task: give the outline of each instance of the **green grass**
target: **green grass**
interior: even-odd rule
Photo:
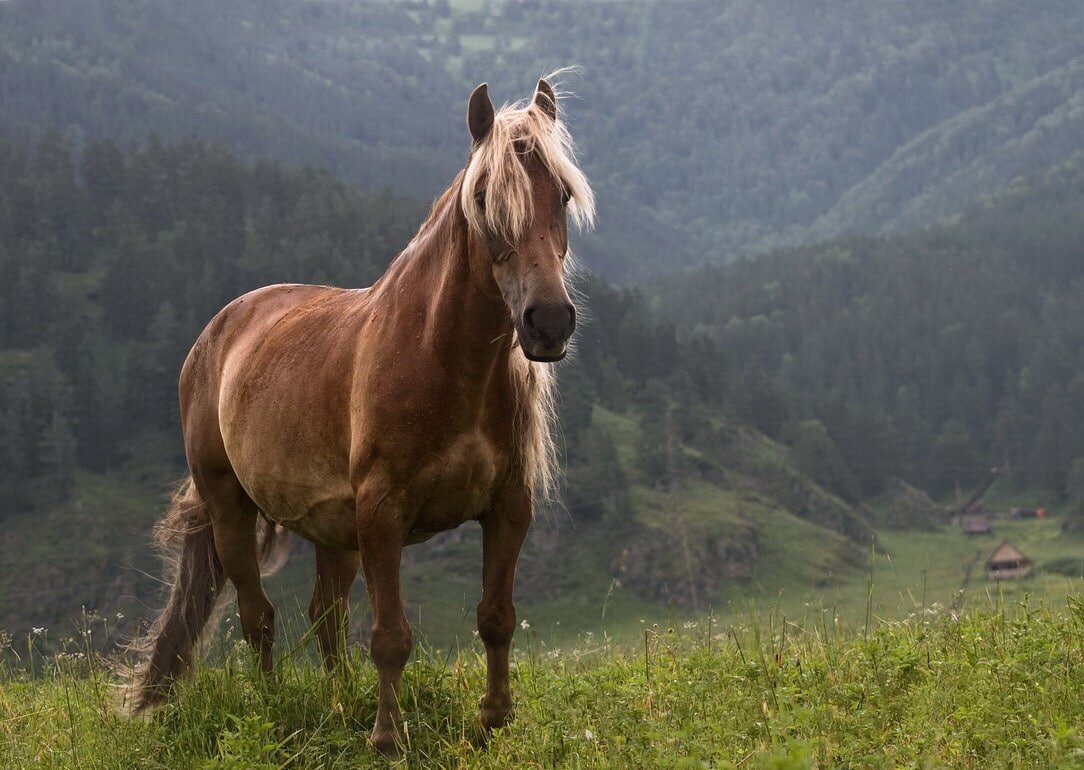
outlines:
[[[968,537],[954,527],[935,532],[888,531],[877,534],[877,547],[866,554],[866,564],[858,565],[835,558],[823,530],[804,530],[794,519],[774,528],[751,583],[727,590],[715,610],[724,620],[776,611],[802,623],[826,607],[850,624],[863,623],[868,610],[872,618],[891,622],[935,608],[966,608],[976,603],[981,607],[999,597],[1010,602],[1029,596],[1053,607],[1064,606],[1068,598],[1079,593],[1081,584],[1079,577],[1041,570],[1042,564],[1084,557],[1084,537],[1062,533],[1060,519],[1040,520],[994,520],[992,534]],[[984,577],[984,561],[1004,538],[1012,541],[1040,567],[1032,577],[1017,581],[991,582]]]
[[[1029,579],[997,583],[986,580],[982,566],[987,556],[1007,537],[1039,565],[1084,559],[1084,537],[1062,533],[1060,520],[994,520],[991,535],[967,537],[951,526],[939,531],[885,531],[878,535],[876,549],[859,552],[844,537],[756,500],[742,502],[744,515],[760,524],[760,551],[750,580],[732,582],[712,597],[703,597],[702,611],[711,610],[722,623],[740,623],[777,613],[801,623],[811,622],[825,607],[851,625],[864,624],[867,608],[873,618],[893,622],[932,608],[967,608],[977,601],[981,606],[1000,596],[1011,602],[1028,595],[1059,608],[1080,589],[1079,575],[1039,571]],[[688,613],[640,598],[614,581],[608,564],[593,557],[596,550],[589,544],[563,556],[566,585],[550,599],[516,600],[520,618],[526,619],[551,647],[574,643],[585,631],[603,632],[620,641],[630,641],[653,623],[664,625],[690,617]],[[474,628],[474,609],[480,597],[480,543],[476,537],[465,537],[438,561],[410,563],[404,567],[404,592],[412,621],[430,643],[447,648],[471,640]],[[300,623],[315,569],[307,558],[292,562],[286,575],[272,579],[272,597],[282,616]],[[716,515],[735,519],[728,526],[745,526],[734,512],[724,507],[737,499],[696,485],[682,493],[681,506],[694,530],[716,505]],[[637,503],[645,517],[655,516],[661,493],[637,487]],[[360,581],[354,592],[356,630],[364,633],[366,599]]]
[[[147,573],[158,574],[158,561],[149,547],[147,534],[166,503],[168,490],[160,483],[154,487],[129,480],[79,471],[70,500],[45,510],[12,515],[4,519],[4,532],[0,540],[0,618],[1,625],[20,632],[39,625],[67,633],[74,629],[70,620],[79,616],[81,607],[108,609],[129,616],[143,608],[136,597],[153,595],[156,580]]]
[[[817,768],[1084,768],[1084,607],[1073,599],[1058,611],[1031,603],[995,603],[964,614],[938,609],[909,620],[854,627],[827,613],[805,627],[783,620],[779,614],[757,625],[724,624],[712,618],[644,631],[634,645],[588,635],[566,649],[544,649],[533,630],[519,633],[512,676],[518,718],[481,747],[476,726],[477,700],[483,688],[484,667],[477,641],[452,654],[424,649],[408,665],[401,696],[408,740],[404,768],[602,767]],[[373,668],[356,653],[345,676],[328,677],[296,653],[284,655],[269,679],[253,674],[244,651],[236,648],[224,659],[203,668],[171,705],[145,721],[115,716],[113,679],[97,661],[70,655],[51,659],[37,679],[9,670],[0,675],[0,767],[20,768],[384,768],[365,743],[376,707]]]

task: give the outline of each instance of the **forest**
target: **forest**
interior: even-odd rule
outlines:
[[[585,3],[572,0],[459,2],[242,2],[118,0],[82,4],[20,1],[0,4],[0,135],[27,142],[52,127],[77,140],[110,138],[124,146],[143,143],[152,130],[172,142],[195,136],[219,139],[244,158],[312,164],[373,192],[386,188],[425,200],[457,169],[465,151],[461,126],[466,93],[488,80],[498,101],[524,97],[539,75],[563,66],[580,65],[563,78],[585,169],[599,190],[599,230],[582,248],[595,270],[625,285],[681,267],[849,233],[878,233],[931,224],[1003,185],[1068,158],[1084,133],[1084,35],[1064,33],[1084,26],[1084,10],[1073,0],[1026,5],[1003,0],[975,5],[922,0],[894,5],[848,2],[827,8],[800,0]]]
[[[574,239],[586,312],[573,358],[559,367],[564,506],[528,549],[523,568],[525,593],[537,600],[621,580],[641,599],[692,610],[784,559],[778,532],[801,532],[821,548],[800,579],[815,582],[861,560],[862,549],[885,527],[937,528],[952,502],[999,469],[1006,491],[1057,505],[1084,501],[1082,321],[1084,165],[1081,154],[1084,38],[1062,33],[1082,20],[1079,4],[1060,1],[1032,9],[998,0],[980,9],[925,1],[887,9],[858,3],[835,15],[801,3],[509,3],[186,3],[116,0],[79,6],[53,1],[0,3],[0,454],[0,520],[10,526],[0,545],[0,588],[15,596],[0,623],[28,625],[35,610],[63,593],[67,611],[88,602],[63,569],[48,571],[55,545],[27,546],[42,521],[81,538],[92,600],[149,592],[146,532],[172,479],[184,473],[175,394],[176,374],[192,340],[220,306],[249,289],[279,280],[367,286],[410,239],[430,200],[467,156],[462,103],[476,81],[491,80],[498,100],[527,92],[537,74],[571,62],[565,108],[600,199],[600,230]],[[567,569],[551,558],[573,527],[585,540]],[[79,529],[96,517],[119,529],[112,541]],[[472,545],[427,550],[473,564]],[[918,502],[898,509],[883,500],[895,494]],[[120,563],[137,576],[114,582]],[[40,592],[24,591],[43,569]]]
[[[1084,287],[1084,154],[975,204],[955,221],[904,236],[847,239],[798,248],[667,278],[659,290],[658,309],[684,336],[711,338],[742,379],[764,380],[780,400],[777,409],[751,415],[757,427],[796,446],[819,446],[820,480],[848,499],[876,494],[890,476],[900,476],[940,496],[949,493],[957,482],[973,486],[994,467],[1003,467],[1016,486],[1036,488],[1061,499],[1074,462],[1084,464],[1084,311],[1080,302]]]
[[[977,204],[958,220],[911,235],[832,241],[672,276],[654,285],[622,290],[588,274],[579,279],[589,317],[572,360],[560,367],[565,509],[581,529],[599,527],[605,563],[619,572],[622,558],[654,564],[655,578],[630,578],[641,594],[695,605],[696,589],[678,588],[656,525],[644,512],[643,489],[692,495],[706,483],[720,506],[742,489],[757,488],[760,502],[739,504],[737,519],[699,522],[703,535],[731,529],[699,557],[718,571],[704,578],[701,592],[747,574],[757,555],[758,505],[780,506],[860,545],[876,523],[862,505],[902,481],[946,499],[1003,465],[1012,484],[1055,501],[1081,494],[1084,443],[1075,427],[1082,422],[1084,316],[1081,312],[1084,162],[1081,156]],[[363,193],[322,172],[240,160],[215,143],[152,141],[130,152],[99,140],[78,151],[56,132],[47,132],[31,147],[0,145],[0,311],[0,417],[4,426],[0,520],[22,519],[68,501],[79,473],[133,475],[158,488],[184,472],[175,395],[176,374],[192,340],[220,306],[252,287],[283,280],[367,286],[410,238],[425,209],[407,198]],[[926,506],[891,526],[926,527],[939,522]],[[749,459],[778,444],[787,455],[766,464]],[[125,537],[138,545],[144,525],[133,521]],[[815,483],[795,498],[801,477]]]

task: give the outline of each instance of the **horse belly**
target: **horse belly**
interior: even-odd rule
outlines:
[[[460,437],[436,458],[424,466],[414,479],[415,488],[421,493],[418,507],[410,532],[411,541],[423,540],[435,534],[455,528],[468,521],[478,519],[491,508],[498,481],[507,465],[506,459],[492,444],[475,432]]]
[[[357,534],[353,491],[345,480],[340,489],[335,484],[290,482],[279,478],[273,479],[255,480],[249,493],[260,509],[267,517],[291,531],[315,543],[332,548],[350,550],[357,550]]]
[[[329,505],[323,505],[313,508],[302,518],[282,522],[284,527],[312,542],[326,547],[341,550],[357,550],[358,546],[356,520],[353,501],[329,501]]]
[[[263,430],[248,430],[241,437],[224,430],[224,441],[234,472],[243,487],[259,508],[268,518],[313,542],[330,547],[356,549],[357,543],[354,493],[348,479],[347,460],[323,446],[318,436],[309,436],[302,425],[293,425],[288,431],[283,423],[269,422]]]

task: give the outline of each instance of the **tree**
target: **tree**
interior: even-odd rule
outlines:
[[[800,422],[791,429],[790,443],[796,465],[823,487],[846,500],[855,501],[859,498],[857,484],[844,462],[838,447],[829,435],[823,423],[815,418]]]
[[[975,477],[981,466],[966,427],[959,419],[948,419],[943,425],[932,450],[931,459],[931,480],[937,490],[942,492],[952,488],[952,486],[967,482]]]
[[[611,435],[604,427],[592,422],[583,432],[581,441],[575,454],[569,460],[566,470],[565,503],[578,521],[594,522],[606,519],[618,524],[629,518],[628,482]]]

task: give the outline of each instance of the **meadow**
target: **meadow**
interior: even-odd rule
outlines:
[[[1062,531],[1062,520],[994,520],[991,534],[968,537],[952,526],[935,531],[881,531],[865,561],[831,569],[833,546],[819,529],[790,516],[765,526],[754,575],[707,598],[702,613],[681,612],[638,599],[589,557],[590,547],[566,565],[576,591],[544,601],[521,602],[512,676],[518,718],[483,745],[475,714],[484,679],[484,653],[473,633],[478,544],[468,533],[439,562],[413,562],[403,572],[420,643],[404,679],[405,767],[986,768],[1084,768],[1084,609],[1081,579],[1047,568],[1080,563],[1084,539]],[[366,746],[375,708],[375,673],[357,643],[344,674],[332,677],[319,670],[300,606],[311,582],[311,564],[302,556],[271,582],[282,619],[276,669],[269,679],[256,674],[230,616],[205,663],[172,704],[148,719],[131,720],[118,715],[119,679],[97,640],[115,631],[118,619],[91,615],[63,626],[0,639],[0,768],[355,768],[388,766]],[[1014,542],[1037,563],[1035,576],[1000,584],[985,580],[982,562],[1004,538]],[[365,638],[365,592],[358,585],[353,637]],[[992,498],[988,507],[999,511],[1026,501]],[[683,509],[689,517],[698,511],[694,494]]]
[[[403,689],[405,756],[396,766],[436,768],[578,767],[815,768],[1084,768],[1084,699],[1084,605],[1072,597],[1063,606],[1000,599],[962,613],[935,606],[909,619],[852,624],[826,610],[803,626],[774,613],[761,622],[724,624],[711,616],[666,627],[651,624],[634,643],[588,633],[568,647],[551,648],[529,627],[518,634],[513,677],[517,719],[483,744],[477,728],[476,705],[485,678],[481,647],[476,641],[450,651],[422,648],[408,666]],[[387,766],[365,744],[375,707],[375,673],[356,647],[345,671],[331,677],[314,666],[301,645],[283,655],[270,678],[255,673],[241,644],[202,667],[173,703],[149,719],[132,720],[116,715],[117,681],[100,658],[78,651],[78,637],[68,652],[40,661],[37,677],[8,667],[0,679],[0,767],[22,768],[359,768]],[[29,661],[36,639],[5,641]]]
[[[643,600],[613,577],[605,565],[591,558],[592,547],[583,548],[564,565],[571,590],[549,599],[517,602],[518,613],[547,645],[561,647],[575,644],[585,632],[607,636],[623,644],[636,642],[646,627],[677,625],[710,613],[720,624],[763,624],[773,615],[804,625],[819,621],[825,611],[851,627],[870,622],[896,622],[937,608],[958,611],[1002,601],[1013,603],[1027,599],[1058,608],[1081,592],[1080,572],[1073,576],[1046,570],[1045,566],[1084,560],[1084,537],[1063,532],[1061,518],[1021,520],[995,519],[990,534],[968,537],[950,525],[936,531],[881,531],[860,564],[840,564],[825,531],[790,516],[778,522],[768,521],[753,575],[746,581],[732,583],[713,596],[704,597],[698,614]],[[448,648],[471,641],[474,629],[474,609],[480,597],[480,537],[470,528],[442,562],[408,564],[404,569],[404,591],[417,632],[432,646]],[[269,580],[272,598],[290,625],[301,626],[314,571],[309,557],[293,560],[282,573]],[[1037,564],[1036,574],[1026,580],[997,583],[985,580],[984,561],[1003,539],[1012,541]],[[365,635],[365,592],[359,581],[353,592],[355,636]]]

